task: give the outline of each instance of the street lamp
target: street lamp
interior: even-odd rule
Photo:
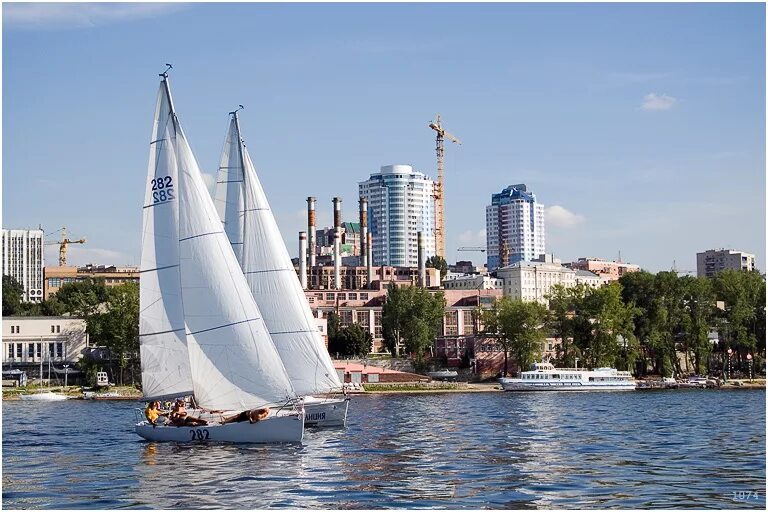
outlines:
[[[748,361],[749,368],[750,382],[752,382],[753,376],[752,368],[753,362],[753,358],[752,356],[749,352],[746,356],[746,357]]]
[[[728,361],[727,370],[726,380],[730,378],[732,374],[731,369],[731,358],[733,351],[730,347],[727,350],[728,357]]]
[[[69,364],[65,364],[63,365],[65,372],[65,390],[67,387],[68,368],[70,366]]]

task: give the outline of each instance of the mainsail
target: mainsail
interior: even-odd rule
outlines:
[[[159,300],[165,302],[171,296],[180,303],[186,330],[185,334],[186,346],[183,357],[189,369],[192,390],[199,405],[211,409],[247,409],[283,403],[296,395],[228,240],[224,232],[194,156],[181,128],[170,101],[167,76],[163,81],[167,95],[168,110],[166,128],[170,135],[168,151],[170,164],[168,174],[150,173],[151,179],[147,186],[164,192],[156,196],[148,189],[152,204],[178,203],[177,217],[166,216],[167,225],[159,238],[176,247],[173,258],[169,257],[163,262],[167,267],[176,266],[178,280],[165,296],[166,288],[159,287]],[[158,221],[155,221],[154,244],[158,244]],[[163,235],[176,229],[175,239]],[[166,356],[166,366],[170,365],[171,354]],[[177,349],[172,357],[179,357],[182,351]],[[175,323],[170,330],[178,333]]]
[[[216,188],[216,206],[225,229],[234,247],[241,248],[240,264],[254,298],[259,306],[267,326],[296,392],[302,396],[339,390],[342,386],[319,332],[284,242],[240,133],[239,120],[236,110],[232,115],[222,155]]]
[[[143,224],[140,290],[140,314],[139,327],[143,393],[149,399],[188,395],[193,392],[186,342],[179,267],[178,202],[175,197],[178,182],[176,152],[176,130],[172,100],[167,80],[162,81],[157,98],[150,148],[147,183],[143,209]]]

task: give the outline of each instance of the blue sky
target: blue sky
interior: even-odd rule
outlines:
[[[757,4],[4,4],[3,9],[3,228],[43,226],[48,233],[66,225],[72,235],[88,237],[88,244],[70,248],[71,263],[139,264],[141,207],[158,73],[171,61],[174,98],[179,116],[203,170],[212,175],[217,166],[230,112],[239,102],[247,106],[241,117],[244,136],[292,256],[298,253],[297,231],[305,228],[306,195],[317,196],[320,225],[332,222],[332,196],[342,196],[345,221],[357,219],[357,184],[385,164],[408,163],[436,178],[433,131],[427,126],[437,112],[464,145],[447,147],[446,170],[447,259],[485,260],[481,253],[457,253],[457,247],[485,245],[485,205],[506,185],[525,182],[547,208],[547,250],[564,261],[586,256],[628,260],[654,272],[676,266],[680,271],[695,270],[695,252],[725,246],[755,253],[759,269],[765,271],[765,6]],[[55,265],[55,252],[49,252],[47,262]]]

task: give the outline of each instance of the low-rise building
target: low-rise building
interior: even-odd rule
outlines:
[[[598,288],[604,284],[608,284],[611,280],[600,276],[592,272],[584,270],[576,270],[575,279],[575,285],[583,284],[590,287],[594,288]]]
[[[391,281],[398,285],[416,285],[418,281],[418,267],[411,267],[378,266],[373,268],[374,276],[373,287],[385,288]],[[340,273],[342,290],[358,290],[371,288],[368,284],[367,266],[340,266]],[[312,290],[334,290],[334,266],[330,265],[317,265],[309,269],[308,288]],[[430,288],[439,287],[441,282],[439,269],[426,268],[426,286]]]
[[[446,290],[466,290],[489,289],[503,289],[503,280],[491,276],[487,274],[461,274],[449,272],[441,282]]]
[[[544,255],[533,261],[521,261],[496,270],[497,277],[503,279],[503,285],[504,295],[512,298],[528,301],[537,301],[548,306],[548,300],[546,296],[550,294],[553,285],[561,285],[567,288],[576,285],[576,271],[563,266],[560,261],[549,255]]]
[[[751,271],[755,270],[755,255],[750,253],[728,249],[720,249],[718,250],[708,250],[704,252],[697,253],[697,275],[703,277],[713,277],[715,274],[724,270],[732,270]]]
[[[73,266],[61,266],[45,267],[44,272],[44,276],[45,300],[54,294],[65,284],[84,280],[88,278],[99,279],[103,279],[106,286],[117,286],[129,282],[139,282],[140,271],[138,267],[130,266],[112,266],[98,265],[89,265],[77,267]]]
[[[73,364],[80,360],[89,348],[89,340],[84,319],[68,317],[2,317],[2,369],[22,369],[37,375],[40,362],[47,363],[61,367],[65,364]]]
[[[626,273],[631,272],[636,272],[641,270],[639,265],[632,264],[619,261],[609,261],[597,258],[591,258],[580,258],[576,261],[564,265],[574,270],[581,270],[591,272],[600,276],[604,283],[617,280]]]

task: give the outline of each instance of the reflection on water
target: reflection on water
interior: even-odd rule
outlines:
[[[353,398],[347,430],[308,430],[302,445],[188,445],[142,441],[132,431],[137,402],[3,402],[3,508],[241,508],[566,508],[626,507],[765,508],[765,391],[692,391],[608,393],[379,395]]]

